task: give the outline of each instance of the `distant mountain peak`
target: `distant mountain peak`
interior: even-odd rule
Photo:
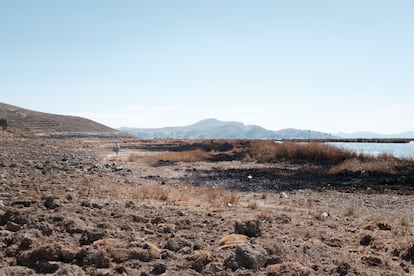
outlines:
[[[146,139],[151,138],[171,138],[194,139],[277,139],[303,138],[307,139],[314,138],[334,138],[330,134],[308,130],[288,129],[277,131],[268,130],[258,125],[246,125],[240,122],[232,121],[223,121],[213,118],[209,118],[200,121],[188,126],[178,127],[169,127],[153,129],[128,128],[126,127],[120,129],[138,137]]]
[[[199,121],[193,124],[204,124],[219,123],[223,123],[223,121],[221,121],[215,118],[206,118],[208,119],[204,119]]]
[[[189,126],[195,126],[199,127],[204,126],[208,127],[213,126],[222,125],[227,123],[214,118],[209,118],[197,122]]]

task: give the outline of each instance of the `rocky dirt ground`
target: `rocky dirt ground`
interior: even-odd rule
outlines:
[[[1,138],[0,157],[0,275],[36,275],[41,274],[62,275],[414,275],[414,195],[410,175],[396,176],[383,175],[377,176],[364,173],[344,175],[343,179],[303,173],[310,168],[286,163],[265,164],[222,158],[216,161],[176,162],[150,162],[148,157],[168,148],[153,145],[137,140],[122,141],[119,155],[112,152],[114,141],[102,139],[57,139],[35,138],[8,135]],[[375,180],[389,184],[398,179],[398,185],[375,187]],[[340,181],[348,181],[349,186],[331,185]]]

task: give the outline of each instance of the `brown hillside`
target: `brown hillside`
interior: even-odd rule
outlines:
[[[8,123],[10,132],[21,132],[29,134],[42,135],[48,136],[52,135],[56,136],[127,136],[127,135],[116,130],[88,119],[74,116],[58,115],[34,111],[26,109],[3,103],[0,103],[0,118],[6,119]]]

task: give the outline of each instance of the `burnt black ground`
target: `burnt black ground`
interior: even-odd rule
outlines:
[[[323,190],[327,189],[369,191],[374,192],[380,192],[397,191],[404,194],[414,193],[414,174],[409,174],[395,175],[377,172],[362,172],[343,171],[335,174],[331,174],[320,172],[282,171],[279,169],[266,168],[264,169],[238,169],[194,171],[189,179],[193,181],[195,185],[207,185],[220,186],[225,188],[252,192],[289,191],[301,189],[310,189]],[[251,179],[247,178],[250,174]]]

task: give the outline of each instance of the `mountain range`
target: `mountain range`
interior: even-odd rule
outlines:
[[[311,130],[302,130],[290,128],[276,131],[266,129],[257,125],[246,125],[240,122],[228,121],[222,121],[215,119],[207,119],[188,126],[176,127],[154,128],[139,128],[125,127],[118,130],[114,129],[88,119],[79,117],[53,114],[35,111],[3,103],[0,102],[0,119],[6,119],[9,126],[8,130],[11,132],[18,132],[28,134],[52,136],[59,137],[63,136],[68,137],[87,137],[91,136],[100,137],[131,137],[131,135],[144,139],[157,138],[207,139],[305,139],[356,138],[414,138],[414,131],[397,134],[390,134],[386,135],[367,132],[330,134]]]
[[[331,134],[308,130],[301,130],[292,128],[279,130],[277,131],[269,130],[257,125],[246,125],[240,122],[228,121],[222,121],[215,119],[206,119],[188,126],[178,127],[150,128],[136,128],[124,127],[119,129],[133,135],[144,139],[159,138],[201,139],[292,139],[296,138],[303,139],[337,138]]]

